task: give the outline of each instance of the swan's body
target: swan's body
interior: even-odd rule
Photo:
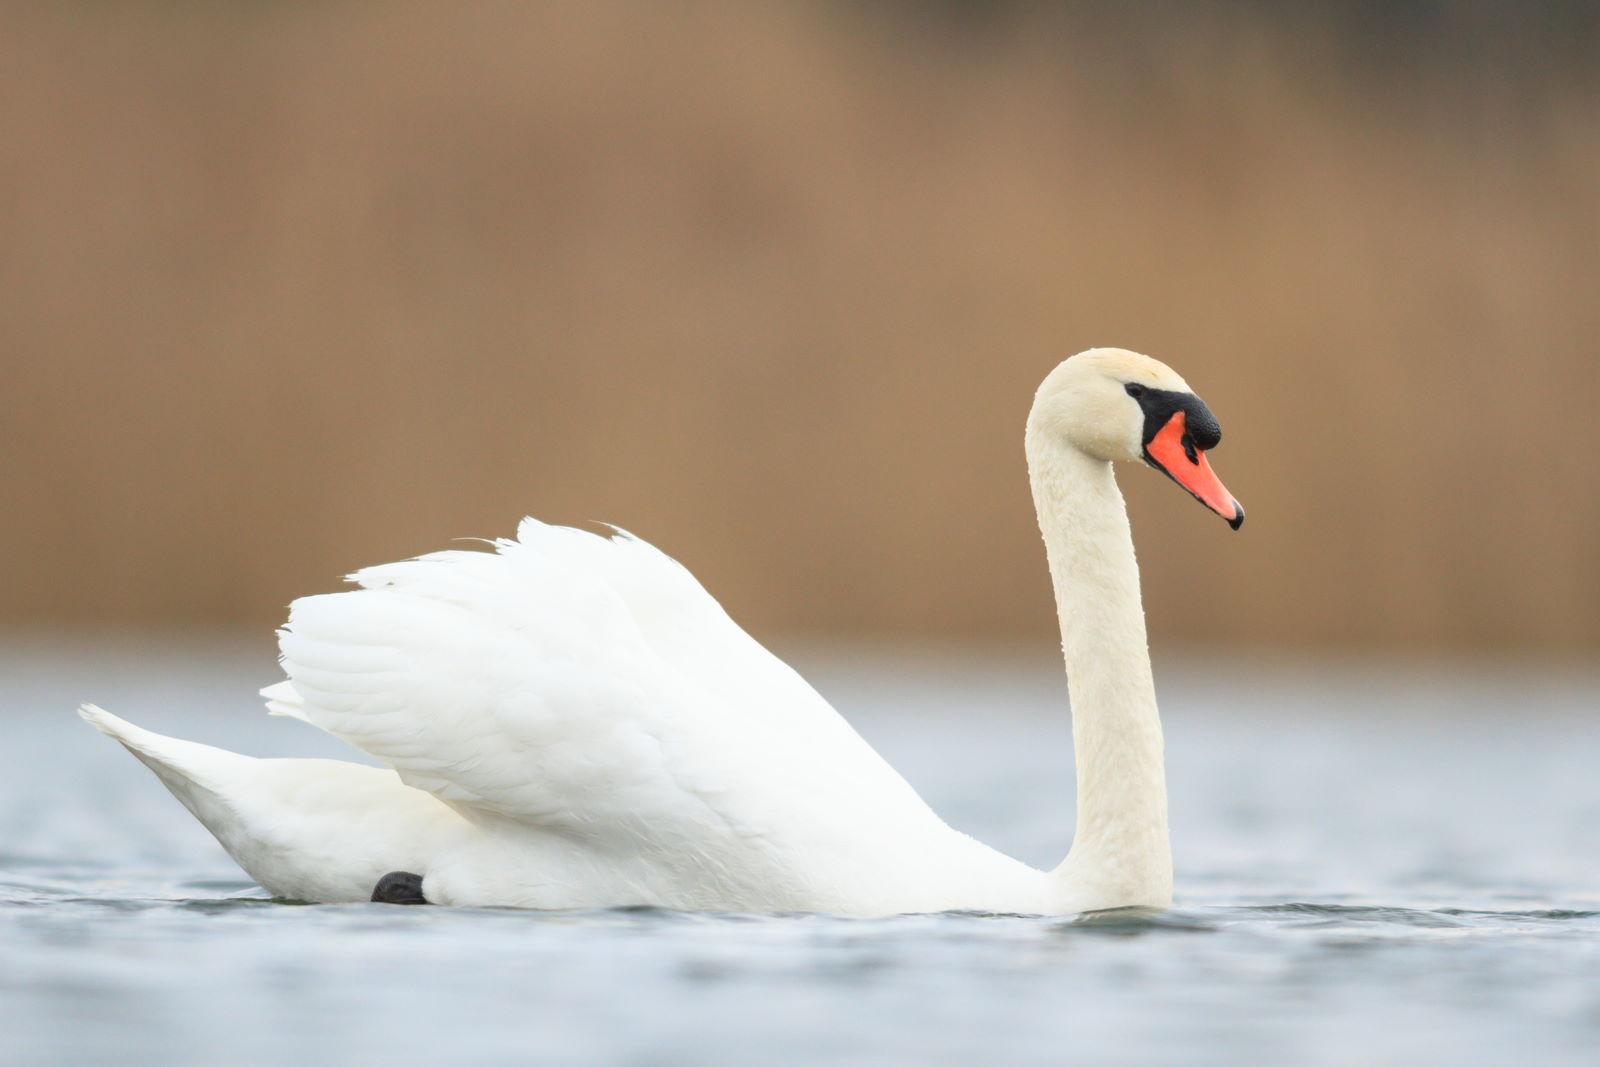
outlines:
[[[963,909],[1051,914],[1170,902],[1172,881],[1161,744],[1131,537],[1109,461],[1143,449],[1148,404],[1121,392],[1128,383],[1193,398],[1180,378],[1153,359],[1099,349],[1064,362],[1042,386],[1027,427],[1030,474],[1058,602],[1073,705],[1079,793],[1077,837],[1068,859],[1052,872],[1035,870],[950,829],[806,682],[741,630],[683,567],[629,535],[608,538],[530,520],[492,552],[450,551],[358,572],[358,590],[297,600],[280,643],[287,680],[264,691],[273,712],[300,718],[350,742],[394,770],[320,760],[257,760],[146,732],[93,707],[84,715],[143,760],[255,880],[279,897],[326,902],[366,900],[386,871],[417,871],[429,903],[556,908],[646,904],[679,909],[829,912],[864,915]]]

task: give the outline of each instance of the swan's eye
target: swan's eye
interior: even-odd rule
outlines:
[[[1137,383],[1126,383],[1125,388],[1128,395],[1136,399],[1143,396],[1146,392],[1146,388],[1142,385]]]

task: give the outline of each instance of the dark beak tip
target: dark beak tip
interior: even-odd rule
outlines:
[[[1235,515],[1227,521],[1230,527],[1236,531],[1240,529],[1244,522],[1245,516],[1244,508],[1235,501],[1234,502]]]

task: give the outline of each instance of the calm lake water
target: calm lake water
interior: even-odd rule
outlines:
[[[284,1063],[288,1062],[791,1063],[1595,1063],[1600,1040],[1600,680],[1590,676],[1420,670],[1379,672],[1242,663],[1158,668],[1167,733],[1179,900],[1172,912],[1046,919],[955,914],[858,921],[814,916],[689,915],[640,910],[549,914],[364,905],[298,906],[267,902],[144,767],[75,718],[75,703],[89,698],[147,727],[260,755],[347,755],[341,745],[296,722],[264,717],[252,691],[275,678],[271,642],[167,646],[9,644],[0,654],[0,1062]],[[1063,683],[1046,656],[1016,661],[869,656],[800,659],[812,679],[953,824],[1037,865],[1056,863],[1070,841],[1073,790]]]

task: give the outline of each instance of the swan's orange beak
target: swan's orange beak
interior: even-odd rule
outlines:
[[[1202,503],[1227,520],[1233,529],[1238,530],[1244,521],[1244,510],[1223,485],[1209,464],[1205,451],[1198,449],[1187,431],[1187,413],[1181,409],[1176,411],[1144,448],[1147,460],[1176,482]]]

